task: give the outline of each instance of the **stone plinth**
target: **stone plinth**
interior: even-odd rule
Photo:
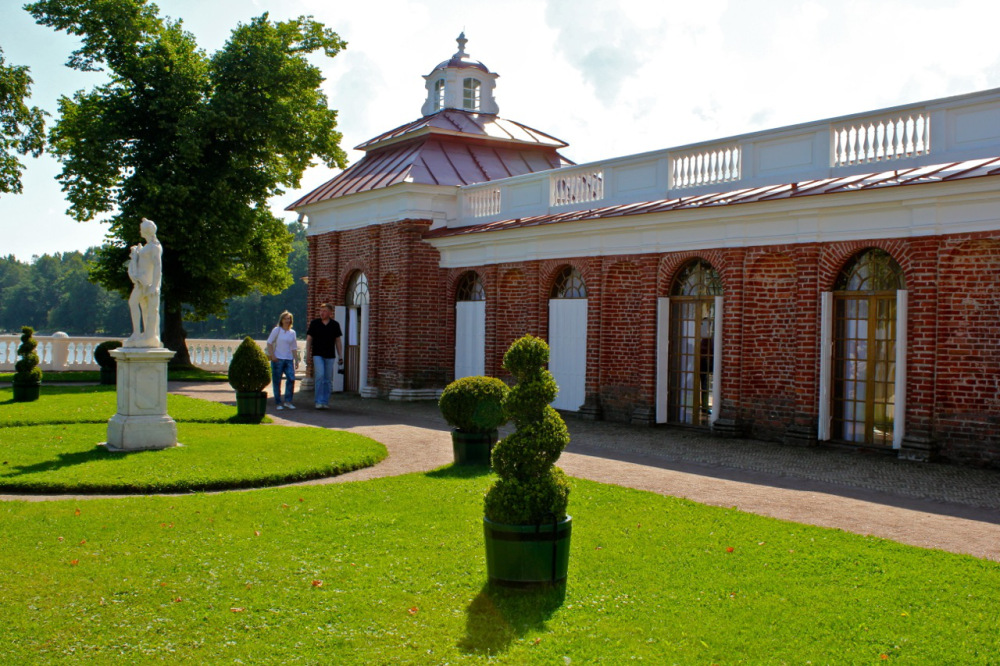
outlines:
[[[176,423],[168,416],[166,408],[167,382],[167,364],[176,352],[163,348],[134,348],[122,347],[109,352],[117,359],[117,413],[108,421],[107,444],[108,449],[118,451],[132,451],[169,448],[177,445]]]

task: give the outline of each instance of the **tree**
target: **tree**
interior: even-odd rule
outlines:
[[[42,153],[44,146],[44,112],[37,107],[28,107],[24,101],[30,96],[32,80],[28,73],[28,68],[23,66],[9,66],[4,64],[3,52],[0,48],[0,193],[18,193],[22,191],[21,176],[24,166],[15,155],[31,155],[37,157]]]
[[[185,313],[194,320],[224,315],[226,299],[256,291],[277,294],[291,283],[287,260],[293,237],[267,207],[267,199],[297,185],[314,155],[329,166],[343,168],[347,163],[336,128],[336,112],[328,108],[320,71],[306,57],[317,50],[333,58],[346,44],[332,31],[308,17],[272,23],[266,14],[235,28],[224,47],[209,57],[179,22],[159,17],[157,7],[144,0],[43,0],[26,6],[39,23],[80,37],[83,45],[72,55],[68,66],[84,71],[106,70],[109,82],[60,101],[60,118],[50,133],[50,148],[64,164],[60,177],[74,218],[87,221],[111,211],[109,243],[102,247],[90,275],[107,288],[125,295],[132,289],[126,271],[130,246],[139,242],[139,222],[143,216],[155,220],[163,247],[163,344],[176,351],[175,365],[189,364],[183,325]]]

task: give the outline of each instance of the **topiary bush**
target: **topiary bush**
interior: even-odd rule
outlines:
[[[110,353],[110,351],[121,347],[123,343],[119,340],[109,340],[98,344],[94,349],[93,356],[96,363],[103,369],[117,370],[117,361]]]
[[[549,404],[557,395],[558,387],[552,375],[545,367],[549,357],[549,347],[543,340],[527,335],[514,342],[505,354],[503,365],[517,380],[517,385],[510,389],[504,403],[504,411],[516,426],[516,432],[500,441],[493,449],[492,466],[500,478],[485,495],[485,515],[491,521],[509,524],[529,525],[565,519],[569,490],[567,479],[560,469],[553,466],[570,439],[567,427],[558,412]]]
[[[495,430],[507,422],[503,406],[503,402],[509,391],[507,385],[497,377],[473,376],[455,380],[446,387],[439,400],[439,407],[444,418],[453,427],[465,432],[489,432]]]
[[[37,367],[40,361],[36,352],[37,342],[33,337],[34,329],[26,326],[22,328],[21,343],[17,351],[20,357],[15,366],[15,372],[12,383],[16,386],[36,386],[40,384],[42,379],[42,370]]]
[[[271,380],[269,360],[262,349],[249,335],[241,343],[234,352],[228,370],[228,380],[231,386],[239,393],[261,392]]]

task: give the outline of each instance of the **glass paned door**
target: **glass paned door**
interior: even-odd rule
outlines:
[[[832,434],[835,439],[879,446],[893,446],[896,361],[896,293],[861,296],[837,296],[834,300],[834,333]]]
[[[668,419],[673,422],[695,425],[708,425],[712,411],[714,363],[714,350],[713,333],[715,329],[715,298],[672,297],[670,301],[670,361],[668,367]]]

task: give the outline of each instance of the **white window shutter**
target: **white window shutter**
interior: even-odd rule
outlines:
[[[907,325],[908,291],[899,289],[896,293],[897,303],[896,318],[896,351],[894,387],[895,391],[894,410],[893,448],[900,449],[905,434],[905,420],[907,377],[906,367],[907,345]]]
[[[670,299],[665,297],[657,298],[656,360],[655,423],[667,423],[668,402],[669,337]]]
[[[345,375],[338,370],[346,369],[346,360],[344,365],[335,364],[332,382],[332,390],[335,392],[344,392],[344,387]],[[346,325],[346,306],[339,305],[334,307],[334,319],[341,325],[342,333]],[[342,337],[342,348],[346,353],[347,340]]]
[[[817,440],[822,441],[828,441],[831,437],[831,390],[833,343],[833,292],[821,292],[820,335],[820,371]]]
[[[719,417],[721,410],[721,380],[723,365],[722,351],[723,347],[723,296],[715,296],[715,303],[713,341],[713,358],[712,410],[709,421],[711,426]]]

